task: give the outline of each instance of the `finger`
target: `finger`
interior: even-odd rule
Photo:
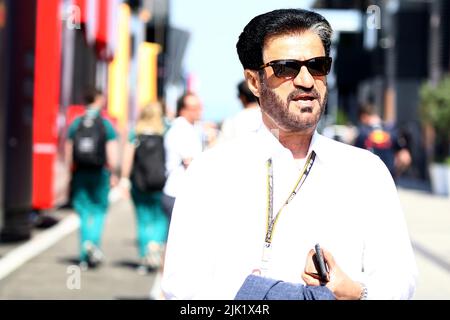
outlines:
[[[302,276],[301,276],[306,285],[313,286],[319,286],[321,285],[320,281],[313,276],[309,274],[305,273],[303,273]]]

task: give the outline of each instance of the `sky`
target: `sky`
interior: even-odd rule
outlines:
[[[183,67],[186,75],[192,76],[194,80],[194,89],[200,97],[203,103],[205,120],[220,122],[226,117],[234,114],[242,108],[241,104],[237,97],[237,85],[243,78],[243,70],[238,58],[235,46],[239,36],[246,24],[254,17],[262,13],[281,8],[308,8],[314,2],[310,0],[232,0],[225,1],[208,0],[170,0],[170,24],[174,27],[180,28],[190,32],[190,37],[183,61]]]

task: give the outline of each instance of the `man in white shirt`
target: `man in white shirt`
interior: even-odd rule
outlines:
[[[232,117],[226,119],[223,123],[219,137],[219,142],[223,142],[241,137],[248,133],[255,132],[260,128],[262,124],[261,111],[256,98],[250,90],[245,80],[238,84],[238,96],[244,108]]]
[[[163,191],[162,204],[166,214],[170,217],[172,212],[173,206],[179,187],[182,183],[186,170],[193,158],[202,152],[202,138],[201,133],[195,128],[195,123],[201,119],[202,111],[201,102],[197,95],[190,93],[186,93],[179,98],[177,102],[177,117],[172,123],[170,128],[165,136],[164,143],[166,154],[166,169],[168,173],[168,177]]]
[[[259,131],[243,139],[211,149],[195,159],[187,171],[185,180],[177,196],[170,228],[162,287],[167,298],[190,299],[233,299],[249,274],[253,273],[287,282],[320,285],[319,277],[312,263],[312,249],[317,242],[321,245],[329,269],[326,285],[338,299],[410,299],[414,293],[417,270],[406,225],[394,183],[386,167],[380,159],[369,152],[331,140],[317,133],[316,128],[325,107],[327,94],[326,76],[331,68],[330,46],[332,30],[328,22],[319,14],[304,10],[287,9],[277,10],[255,17],[244,29],[237,44],[237,50],[249,88],[259,99],[264,124]]]

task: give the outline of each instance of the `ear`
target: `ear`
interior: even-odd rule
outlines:
[[[246,81],[249,88],[255,96],[259,98],[260,94],[259,95],[260,89],[260,84],[258,72],[254,70],[246,69],[244,71],[244,76]]]

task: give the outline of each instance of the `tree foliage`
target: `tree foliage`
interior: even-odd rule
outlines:
[[[444,162],[449,157],[450,143],[450,75],[446,75],[435,87],[429,83],[425,83],[421,86],[419,94],[420,98],[420,115],[423,122],[428,123],[434,128],[436,133],[435,150],[435,160],[439,162]]]

